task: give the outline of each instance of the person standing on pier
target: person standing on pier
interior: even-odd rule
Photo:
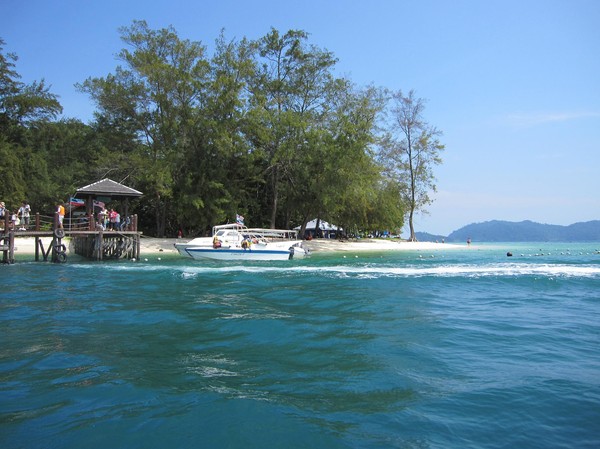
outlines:
[[[106,230],[108,226],[108,211],[104,205],[98,215],[99,220],[102,224],[103,229]]]
[[[31,209],[29,204],[25,201],[23,201],[21,206],[19,210],[19,214],[21,217],[21,230],[25,230],[29,227],[30,219],[30,213]]]
[[[59,228],[63,228],[63,224],[65,213],[65,209],[62,203],[59,203],[57,207],[58,218],[59,224]]]
[[[108,229],[113,231],[117,229],[115,227],[116,223],[116,219],[117,213],[114,209],[115,208],[111,208],[109,214],[109,224]]]
[[[118,211],[115,211],[115,215],[114,228],[115,231],[120,231],[121,229],[121,220],[120,215]]]
[[[16,230],[18,225],[19,225],[20,221],[18,217],[18,211],[14,211],[11,215],[10,222],[10,229]]]

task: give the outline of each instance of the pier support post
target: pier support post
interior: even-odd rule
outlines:
[[[103,231],[101,230],[98,235],[97,240],[96,251],[97,249],[97,255],[96,259],[98,260],[102,260],[103,259],[104,245]]]
[[[8,236],[9,240],[9,252],[8,256],[9,260],[8,262],[12,264],[13,262],[14,264],[14,231],[10,231]]]
[[[10,264],[14,263],[14,231],[9,231],[6,227],[1,237],[0,235],[0,241],[1,245],[0,245],[2,253],[2,263]]]

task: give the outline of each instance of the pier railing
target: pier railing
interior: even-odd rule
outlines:
[[[53,262],[65,262],[67,247],[61,240],[66,236],[71,236],[75,253],[84,257],[98,260],[122,258],[138,259],[140,252],[140,234],[138,230],[138,218],[136,214],[128,216],[122,221],[118,223],[110,223],[106,230],[103,223],[96,223],[92,215],[74,217],[65,216],[61,225],[58,213],[51,216],[35,214],[29,224],[17,224],[12,222],[10,213],[6,211],[5,216],[0,222],[0,252],[2,256],[0,262],[14,264],[15,237],[35,237],[35,261],[39,260],[41,256],[45,262],[50,257]],[[50,245],[45,248],[41,238],[52,237]]]
[[[10,218],[11,214],[6,211],[4,220],[0,221],[0,231],[50,231],[60,228],[59,221],[59,216],[57,212],[52,216],[44,215],[37,213],[33,216],[28,225],[21,223],[18,225],[14,225]],[[67,215],[64,216],[62,227],[67,235],[70,232],[94,231],[107,230],[99,223],[95,221],[93,215],[89,214],[75,217]],[[135,214],[124,217],[118,224],[113,227],[109,226],[109,230],[128,232],[137,232],[138,224],[138,216]]]

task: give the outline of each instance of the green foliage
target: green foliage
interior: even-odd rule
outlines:
[[[0,168],[2,175],[2,181],[0,184],[0,198],[6,203],[6,207],[10,210],[14,210],[19,205],[25,194],[24,168],[22,164],[21,152],[21,148],[7,141],[5,137],[0,136]]]
[[[62,110],[56,96],[49,91],[43,80],[28,85],[19,81],[20,77],[15,68],[15,64],[18,59],[15,54],[3,52],[4,41],[0,39],[0,166],[2,174],[2,183],[0,183],[0,196],[10,211],[18,208],[23,200],[28,199],[33,207],[45,207],[47,192],[51,190],[44,151],[38,151],[35,145],[36,139],[41,133],[41,129]],[[42,184],[39,189],[36,184],[39,180]]]
[[[104,77],[88,78],[77,87],[97,104],[94,121],[88,125],[75,120],[55,120],[61,106],[42,81],[27,86],[19,82],[15,67],[16,55],[3,54],[0,40],[0,155],[3,172],[7,173],[0,194],[3,199],[16,203],[27,197],[35,210],[51,210],[57,201],[66,200],[78,187],[109,177],[144,192],[144,196],[132,204],[144,232],[158,236],[174,235],[180,227],[187,236],[205,234],[215,224],[231,221],[241,213],[250,226],[293,227],[317,216],[350,229],[400,229],[408,206],[405,186],[418,186],[419,205],[428,203],[428,191],[435,188],[430,167],[439,160],[432,156],[411,172],[420,183],[414,184],[405,170],[405,160],[398,157],[402,145],[392,139],[381,139],[378,124],[386,106],[385,91],[371,87],[358,90],[349,80],[333,75],[337,61],[332,53],[310,44],[307,32],[292,29],[283,34],[274,29],[255,41],[226,39],[223,32],[217,37],[211,57],[202,43],[181,39],[172,27],[153,30],[143,21],[137,21],[119,30],[125,47],[119,54],[120,65]],[[434,131],[422,128],[411,147],[430,156],[441,149]],[[386,164],[375,156],[379,143],[391,150]]]
[[[15,69],[17,58],[16,54],[10,53],[4,54],[4,41],[0,38],[0,130],[5,134],[9,133],[11,126],[32,124],[38,122],[53,119],[62,112],[62,108],[55,94],[50,92],[43,79],[39,82],[34,81],[30,86],[19,81],[20,76]]]
[[[410,241],[416,241],[416,237],[413,222],[414,214],[418,211],[425,211],[425,207],[432,202],[428,192],[436,192],[435,178],[433,172],[433,167],[441,163],[440,152],[445,149],[438,138],[442,133],[427,123],[423,117],[425,101],[415,96],[415,92],[411,90],[407,96],[400,91],[393,93],[391,97],[391,109],[392,124],[389,131],[381,141],[379,158],[389,179],[394,180],[401,188],[401,195],[407,208],[410,231]]]

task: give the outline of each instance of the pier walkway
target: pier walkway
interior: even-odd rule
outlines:
[[[36,214],[33,223],[27,227],[13,226],[7,215],[0,226],[5,225],[0,230],[0,251],[2,255],[0,262],[11,264],[15,262],[15,241],[21,238],[31,237],[35,238],[35,261],[48,261],[63,263],[67,261],[67,247],[63,239],[69,238],[70,251],[86,258],[95,260],[116,259],[124,258],[128,259],[139,258],[141,233],[137,229],[137,215],[126,217],[124,223],[115,230],[106,230],[96,225],[92,216],[86,216],[73,220],[66,217],[61,228],[56,213],[54,217],[46,217]],[[50,244],[45,248],[43,238],[52,238]]]

